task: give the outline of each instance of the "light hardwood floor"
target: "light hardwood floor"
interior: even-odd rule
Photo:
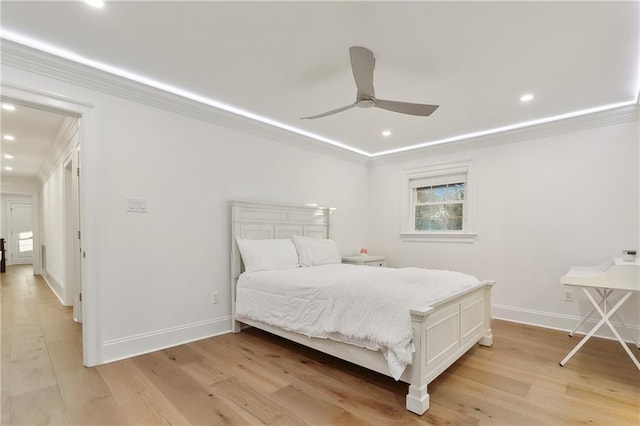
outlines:
[[[417,416],[403,409],[407,385],[256,330],[216,337],[94,368],[82,367],[81,327],[72,321],[70,308],[63,307],[40,278],[32,276],[31,267],[15,266],[2,275],[1,353],[2,357],[2,425],[71,424],[176,424],[376,425],[397,424],[474,425],[479,424],[502,425],[573,424],[640,425],[640,374],[616,341],[593,339],[563,369],[557,363],[576,343],[566,333],[494,320],[494,344],[491,348],[475,347],[430,385],[431,407],[423,417]]]

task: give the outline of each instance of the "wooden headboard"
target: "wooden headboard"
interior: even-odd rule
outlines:
[[[235,238],[262,239],[288,238],[294,235],[300,235],[318,239],[332,238],[332,231],[331,214],[335,209],[331,208],[244,201],[231,201],[231,288],[232,320],[235,328],[235,289],[238,277],[244,269],[237,243]]]

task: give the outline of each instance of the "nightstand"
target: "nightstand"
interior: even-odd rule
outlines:
[[[385,256],[348,256],[342,258],[342,263],[349,264],[362,265],[367,266],[382,267],[386,266],[385,260]]]

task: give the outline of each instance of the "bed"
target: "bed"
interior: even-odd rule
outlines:
[[[400,336],[404,331],[398,331],[398,354],[395,347],[387,347],[385,341],[352,339],[349,332],[326,334],[284,326],[278,318],[279,305],[252,298],[254,294],[270,292],[266,296],[276,301],[283,298],[276,292],[308,292],[310,287],[282,287],[289,279],[294,286],[301,282],[333,283],[319,289],[325,295],[345,287],[340,279],[351,284],[365,281],[365,285],[384,287],[383,282],[409,276],[409,280],[420,281],[423,274],[439,274],[439,271],[408,269],[376,268],[367,266],[331,264],[298,268],[293,266],[274,271],[263,271],[255,267],[255,259],[247,258],[247,263],[253,266],[246,272],[238,243],[243,244],[243,253],[247,256],[246,244],[284,244],[289,240],[306,241],[312,238],[323,244],[332,238],[332,209],[258,202],[232,201],[231,206],[231,293],[233,332],[240,332],[245,326],[252,326],[410,384],[406,400],[406,408],[421,416],[429,407],[428,384],[475,344],[490,346],[493,339],[491,329],[491,296],[492,281],[471,281],[460,273],[446,274],[461,281],[453,291],[444,286],[428,301],[401,307],[407,323],[408,341]],[[287,298],[287,312],[297,312],[296,321],[312,312],[308,304],[294,305]],[[254,315],[256,306],[268,306],[268,318]],[[408,365],[398,365],[393,362],[406,358],[408,349],[410,354]],[[314,310],[323,317],[329,312],[323,308]],[[364,305],[374,304],[375,300],[370,298]],[[340,317],[348,316],[349,311],[344,311]],[[344,296],[337,292],[337,300]]]

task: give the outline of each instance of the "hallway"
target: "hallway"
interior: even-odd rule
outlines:
[[[82,364],[82,326],[72,320],[72,307],[63,307],[41,277],[33,275],[31,265],[7,266],[7,272],[2,275],[2,291],[0,295],[2,306],[1,337],[2,375],[2,404],[1,419],[3,425],[87,423],[90,413],[89,409],[98,399],[107,396],[108,392],[96,370],[85,368]]]

